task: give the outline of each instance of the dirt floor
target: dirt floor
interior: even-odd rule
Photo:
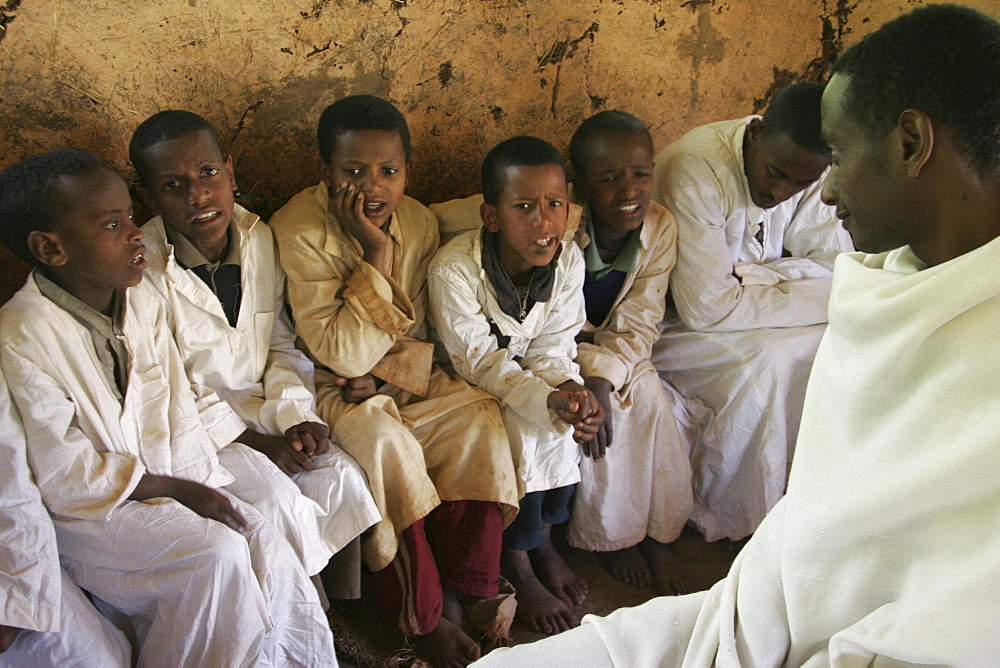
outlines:
[[[365,591],[362,600],[344,611],[344,616],[333,610],[329,615],[336,639],[338,656],[342,666],[364,668],[390,666],[428,666],[408,648],[403,637],[393,632],[380,616],[371,600],[370,591]],[[590,592],[585,603],[574,611],[581,617],[586,614],[605,615],[619,608],[638,605],[656,596],[654,590],[634,587],[615,580],[603,567],[595,554],[568,547],[558,526],[553,532],[553,539],[569,565],[588,582]],[[678,559],[687,570],[697,590],[706,589],[725,576],[738,551],[739,545],[725,540],[707,544],[695,530],[686,529],[672,547]],[[515,644],[527,643],[546,637],[530,631],[516,620],[510,634]],[[352,619],[351,625],[345,624],[344,617],[349,615]]]

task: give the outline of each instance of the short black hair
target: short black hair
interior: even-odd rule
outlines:
[[[824,86],[809,82],[801,82],[788,87],[777,93],[762,118],[763,134],[771,136],[784,133],[798,146],[814,154],[828,156],[831,152],[829,147],[822,138],[821,129],[821,100]]]
[[[935,122],[948,127],[959,151],[981,178],[1000,178],[1000,23],[975,9],[954,5],[928,5],[892,20],[864,38],[833,64],[832,73],[850,77],[842,108],[873,138],[881,138],[895,126],[902,112],[908,109],[920,109]]]
[[[338,136],[351,131],[373,130],[394,131],[399,135],[407,163],[411,158],[411,141],[408,125],[402,113],[389,101],[372,95],[353,95],[341,99],[328,106],[320,117],[317,134],[320,157],[325,164],[329,164]]]
[[[0,172],[0,241],[18,258],[37,267],[39,263],[30,250],[27,240],[33,231],[54,231],[55,226],[65,214],[66,202],[56,194],[58,177],[74,175],[84,170],[101,165],[101,161],[95,156],[82,150],[58,150],[29,157],[13,164]]]
[[[617,110],[604,110],[583,121],[574,133],[569,146],[570,158],[576,176],[583,176],[591,143],[600,137],[616,134],[641,134],[646,138],[652,151],[652,139],[646,125],[633,115]]]
[[[558,151],[549,143],[536,137],[528,136],[516,136],[497,144],[485,157],[482,167],[482,189],[485,202],[492,205],[497,204],[500,195],[506,184],[506,172],[509,167],[526,166],[556,165],[565,173],[565,163]]]
[[[222,148],[215,130],[204,118],[192,112],[181,110],[163,110],[145,120],[136,129],[129,143],[129,158],[141,181],[146,182],[147,171],[143,158],[144,151],[158,143],[171,140],[196,131],[207,131],[224,159],[227,154]]]

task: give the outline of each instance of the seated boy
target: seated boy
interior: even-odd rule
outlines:
[[[652,347],[658,338],[670,273],[675,263],[677,230],[673,216],[663,206],[650,202],[653,170],[653,142],[643,122],[621,111],[604,111],[584,121],[574,134],[569,147],[575,173],[574,198],[584,204],[583,220],[575,236],[587,263],[583,289],[588,321],[579,337],[577,358],[586,386],[595,394],[606,416],[597,441],[608,450],[600,464],[584,459],[568,534],[571,546],[602,552],[602,562],[615,577],[634,586],[654,586],[660,594],[685,593],[687,580],[666,544],[678,538],[693,508],[690,462],[673,417],[671,400],[650,361]]]
[[[216,459],[216,451],[245,430],[242,421],[214,393],[194,393],[167,327],[162,302],[139,286],[145,266],[143,236],[131,221],[131,202],[125,183],[89,153],[58,150],[16,163],[0,174],[0,238],[13,253],[36,266],[24,287],[0,310],[1,364],[25,427],[29,463],[45,505],[53,516],[63,564],[75,582],[132,618],[140,645],[138,665],[243,665],[256,662],[335,665],[332,637],[314,588],[289,544],[254,508],[225,489],[234,479]]]
[[[499,406],[492,396],[448,375],[432,363],[433,344],[426,340],[426,269],[438,245],[437,221],[425,207],[403,194],[410,160],[409,132],[404,118],[389,102],[370,96],[351,96],[325,109],[318,130],[323,182],[300,193],[274,215],[271,222],[288,280],[288,295],[298,333],[317,362],[316,383],[319,412],[343,447],[365,470],[382,518],[363,547],[379,605],[436,665],[467,663],[479,657],[480,647],[460,629],[463,604],[498,595],[501,531],[518,504],[515,477]]]
[[[568,504],[579,476],[580,448],[597,459],[601,455],[594,437],[600,428],[602,412],[595,396],[585,388],[576,363],[576,336],[585,320],[583,298],[584,262],[579,249],[566,235],[569,208],[565,170],[559,152],[541,139],[521,136],[500,143],[487,155],[482,170],[484,204],[479,208],[484,227],[464,233],[445,245],[432,262],[428,277],[433,323],[459,375],[497,396],[504,407],[504,418],[523,496],[518,516],[504,533],[504,573],[518,591],[518,616],[537,632],[556,633],[580,624],[568,604],[582,604],[588,586],[567,567],[549,540],[551,525],[569,520]]]
[[[16,409],[12,404],[6,384],[0,374],[0,461],[5,462],[0,472],[0,597],[4,602],[0,609],[0,666],[101,666],[129,668],[131,651],[127,640],[109,621],[102,617],[60,567],[55,535],[52,524],[28,470],[23,431]]]
[[[143,226],[147,263],[146,280],[158,289],[169,305],[175,339],[191,381],[209,387],[230,404],[248,428],[237,440],[264,454],[302,490],[286,490],[298,502],[302,518],[318,517],[320,544],[306,546],[301,555],[307,572],[312,575],[325,566],[331,555],[350,545],[323,575],[328,595],[335,598],[360,597],[360,533],[380,520],[362,470],[344,451],[329,442],[326,425],[314,414],[313,365],[294,345],[294,335],[285,310],[285,276],[278,262],[272,234],[260,219],[234,202],[235,181],[231,158],[222,151],[213,128],[199,115],[171,109],[156,114],[137,127],[130,144],[130,157],[141,181],[141,193],[157,216]],[[259,475],[262,462],[245,448],[228,447],[219,452],[220,462],[236,477]]]

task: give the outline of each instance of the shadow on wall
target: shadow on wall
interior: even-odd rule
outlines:
[[[214,124],[233,155],[242,194],[251,208],[266,217],[294,193],[318,180],[314,125],[324,106],[349,93],[371,93],[391,98],[408,118],[415,144],[409,192],[426,204],[478,192],[479,161],[496,142],[516,134],[535,134],[564,149],[576,125],[596,111],[620,107],[649,123],[657,150],[694,126],[762,110],[780,88],[800,80],[823,81],[834,57],[863,34],[922,1],[887,3],[870,0],[801,0],[795,3],[721,0],[576,0],[567,4],[539,0],[443,0],[431,3],[402,0],[300,0],[278,3],[267,0],[155,0],[139,3],[111,0],[0,0],[0,168],[31,154],[69,146],[93,151],[121,174],[131,175],[125,148],[132,131],[143,119],[164,108],[185,108],[201,114]],[[968,4],[1000,17],[995,0],[966,0]]]

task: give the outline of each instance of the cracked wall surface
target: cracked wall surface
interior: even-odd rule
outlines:
[[[696,125],[762,110],[777,90],[798,80],[823,80],[835,56],[867,32],[922,2],[915,0],[435,0],[157,0],[124,2],[103,0],[0,0],[0,168],[32,153],[72,146],[96,153],[122,174],[130,174],[125,148],[134,127],[161,108],[185,108],[201,114],[214,124],[234,157],[241,194],[249,207],[266,216],[298,190],[317,181],[314,125],[324,106],[349,93],[371,93],[391,98],[408,118],[415,143],[409,193],[428,203],[477,192],[479,160],[494,143],[515,134],[536,134],[564,150],[576,124],[598,110],[618,108],[634,113],[650,125],[658,149]],[[0,259],[8,289],[21,281],[10,260]],[[965,3],[1000,18],[996,0],[969,0]]]

